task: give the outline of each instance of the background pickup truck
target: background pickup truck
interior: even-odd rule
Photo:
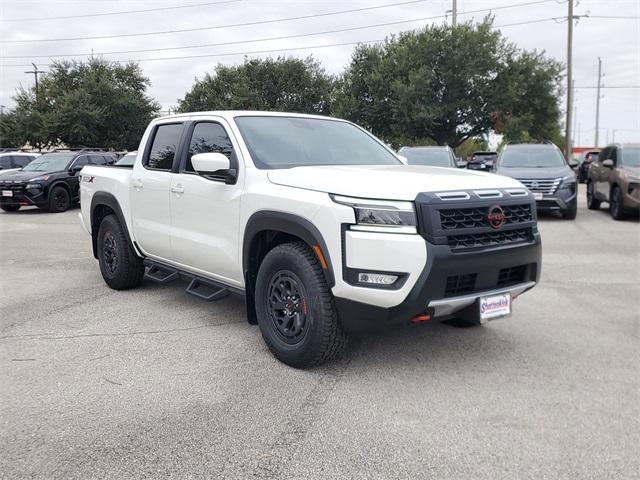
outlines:
[[[114,290],[137,287],[145,277],[162,283],[186,276],[190,281],[186,291],[207,300],[217,300],[232,292],[245,296],[249,323],[258,323],[264,339],[276,358],[295,367],[307,367],[330,359],[344,347],[348,333],[399,323],[455,316],[474,324],[511,314],[511,300],[536,284],[539,275],[541,251],[534,199],[517,180],[481,172],[435,167],[404,165],[385,144],[353,123],[325,117],[265,112],[202,112],[155,119],[144,133],[133,168],[86,166],[81,173],[81,223],[89,234],[105,282]]]

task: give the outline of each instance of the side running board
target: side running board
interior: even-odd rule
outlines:
[[[180,275],[178,270],[156,264],[156,263],[145,261],[145,265],[147,268],[145,272],[145,277],[156,282],[161,283],[167,283],[178,279]]]
[[[144,262],[146,269],[144,277],[159,283],[167,283],[178,279],[182,276],[190,279],[190,282],[185,292],[207,301],[215,301],[220,300],[226,297],[232,292],[238,294],[244,295],[244,291],[233,287],[228,287],[220,283],[200,277],[194,275],[190,273],[181,271],[172,267],[147,259]]]
[[[193,277],[185,292],[207,301],[216,301],[224,298],[229,295],[229,289],[199,277]]]

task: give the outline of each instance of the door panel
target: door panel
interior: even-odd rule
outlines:
[[[171,259],[171,244],[170,237],[171,225],[170,202],[170,191],[173,174],[171,170],[176,156],[183,128],[183,123],[158,124],[151,140],[151,146],[145,152],[141,162],[135,164],[131,178],[130,193],[133,228],[136,240],[144,252],[154,256],[169,260]]]
[[[188,139],[189,147],[180,172],[172,177],[170,201],[172,222],[171,238],[173,258],[176,262],[205,272],[212,276],[237,285],[242,285],[242,270],[239,264],[239,220],[241,191],[240,182],[228,185],[222,181],[209,179],[194,172],[190,160],[191,156],[196,153],[215,152],[223,153],[230,158],[231,167],[238,171],[237,160],[232,143],[222,125],[214,122],[200,122],[193,125],[192,135]]]

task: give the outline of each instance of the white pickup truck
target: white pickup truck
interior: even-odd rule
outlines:
[[[217,300],[231,293],[245,296],[249,323],[258,324],[266,344],[279,360],[302,369],[330,359],[345,346],[347,334],[393,324],[456,317],[475,324],[510,314],[512,299],[535,285],[540,274],[541,250],[534,198],[517,180],[492,174],[458,169],[406,165],[382,142],[353,123],[332,118],[284,113],[232,111],[183,114],[154,120],[145,131],[133,168],[86,166],[81,172],[81,223],[90,236],[104,281],[114,290],[136,287],[146,278],[160,282],[189,278],[188,292],[207,300]]]

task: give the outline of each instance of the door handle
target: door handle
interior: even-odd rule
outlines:
[[[136,191],[138,191],[142,190],[143,186],[143,184],[142,179],[138,178],[133,180],[133,186]]]
[[[184,189],[181,184],[178,184],[172,187],[171,188],[171,192],[174,193],[178,194],[182,194],[184,193]]]

